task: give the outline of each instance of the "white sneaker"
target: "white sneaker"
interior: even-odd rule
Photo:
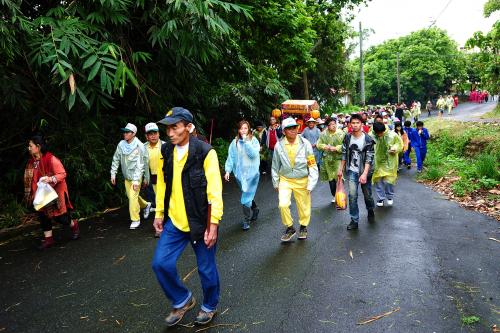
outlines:
[[[383,207],[384,205],[384,200],[378,200],[376,204],[378,207]]]
[[[146,207],[143,210],[143,215],[144,219],[147,219],[149,217],[151,209],[152,204],[150,203],[148,203]]]
[[[334,203],[336,202],[335,196],[334,198],[332,198],[331,202]]]
[[[392,200],[394,199],[388,199],[387,202],[388,206],[393,206],[394,201]]]
[[[130,225],[130,229],[133,230],[134,230],[140,226],[140,221],[132,221]]]

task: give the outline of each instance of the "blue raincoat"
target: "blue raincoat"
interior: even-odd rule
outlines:
[[[234,174],[240,189],[242,191],[241,204],[246,206],[251,207],[258,185],[260,174],[259,170],[260,160],[260,145],[258,140],[253,136],[251,140],[235,139],[231,142],[228,153],[228,157],[225,164],[225,171]]]

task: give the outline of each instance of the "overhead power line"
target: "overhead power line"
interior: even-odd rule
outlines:
[[[435,25],[440,16],[441,16],[448,7],[453,0],[449,0],[442,10],[441,11],[434,20],[433,20],[428,28],[430,28]]]

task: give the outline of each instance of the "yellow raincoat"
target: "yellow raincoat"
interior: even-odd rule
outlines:
[[[320,181],[331,181],[337,178],[337,174],[342,156],[342,147],[343,141],[345,134],[342,130],[338,129],[333,133],[327,129],[322,132],[319,139],[317,143],[317,148],[321,151],[323,151],[323,155],[322,164],[320,170]],[[324,151],[327,145],[336,147],[337,151],[336,152]]]
[[[384,178],[387,183],[396,184],[398,165],[398,155],[403,149],[403,142],[400,136],[394,132],[386,130],[383,136],[379,138],[376,134],[374,137],[375,141],[374,172],[372,178],[372,183],[375,183]],[[392,149],[396,152],[392,154],[388,151]]]

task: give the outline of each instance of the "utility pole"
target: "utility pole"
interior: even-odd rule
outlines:
[[[399,51],[397,54],[397,99],[399,105],[400,103],[400,76],[399,59]]]
[[[364,77],[363,58],[363,48],[362,43],[363,39],[362,32],[362,25],[360,20],[359,24],[360,52],[360,95],[361,105],[365,107],[365,86]]]
[[[304,94],[304,99],[308,100],[310,99],[308,85],[307,70],[304,69],[303,72],[303,76]]]

